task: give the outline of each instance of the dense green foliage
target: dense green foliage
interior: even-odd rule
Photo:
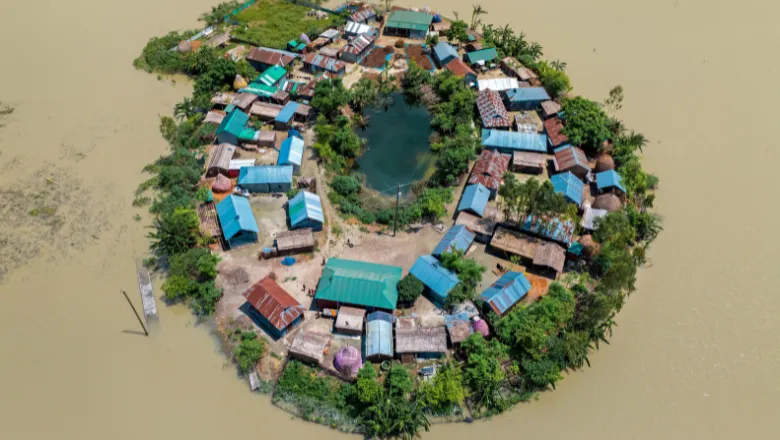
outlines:
[[[451,23],[450,28],[446,32],[446,36],[451,43],[457,41],[459,46],[464,43],[468,42],[468,24],[461,20],[456,20]]]
[[[563,96],[573,89],[568,75],[561,69],[556,68],[551,64],[545,61],[540,61],[537,66],[540,81],[552,98],[558,98]]]
[[[397,285],[398,295],[398,300],[399,304],[407,306],[413,305],[423,292],[424,286],[420,280],[411,274],[407,274]]]
[[[265,345],[262,339],[258,339],[256,332],[241,332],[239,336],[239,342],[234,351],[234,355],[240,372],[245,374],[251,372],[254,368],[256,364],[262,357],[265,351]]]
[[[346,23],[346,19],[339,15],[332,15],[328,18],[320,20],[306,15],[310,8],[306,6],[285,1],[267,0],[259,0],[253,5],[237,14],[233,19],[244,25],[234,30],[233,37],[258,46],[265,46],[278,49],[285,49],[288,42],[297,39],[303,32],[314,38],[327,28],[340,26]]]
[[[447,306],[456,305],[466,300],[473,299],[476,297],[476,289],[482,279],[482,275],[486,269],[473,259],[465,257],[463,251],[456,251],[452,252],[445,252],[440,255],[440,259],[442,266],[455,273],[460,281],[458,285],[449,292],[447,299]]]
[[[513,173],[507,173],[499,190],[499,194],[502,199],[502,208],[507,218],[520,219],[521,214],[540,215],[558,215],[566,213],[570,209],[569,204],[561,193],[556,193],[551,181],[546,180],[542,182],[532,177],[524,182],[519,181]],[[574,216],[576,216],[577,207],[573,205]]]
[[[422,383],[417,391],[416,398],[422,405],[434,414],[441,415],[451,414],[454,409],[462,404],[466,396],[464,385],[463,373],[458,363],[453,362],[444,365],[438,370],[436,375],[430,380]]]
[[[196,313],[201,316],[208,316],[215,311],[216,302],[221,298],[222,292],[214,287],[214,280],[217,276],[216,265],[219,259],[204,248],[197,248],[193,247],[179,253],[171,254],[168,260],[169,266],[168,272],[169,276],[162,287],[166,299],[170,301],[188,301]]]
[[[526,41],[524,33],[515,36],[514,30],[507,25],[497,28],[492,25],[487,25],[482,27],[483,40],[486,47],[490,46],[495,47],[501,57],[512,56],[527,67],[535,67],[536,61],[542,54],[542,48],[538,43]]]
[[[563,100],[562,109],[565,116],[565,124],[563,130],[572,145],[579,145],[588,155],[592,156],[604,149],[603,143],[611,139],[613,135],[609,128],[609,118],[598,103],[579,96]]]
[[[211,7],[211,11],[204,13],[200,16],[200,20],[211,26],[216,25],[222,22],[225,16],[226,16],[235,9],[239,7],[243,3],[236,0],[231,0]]]

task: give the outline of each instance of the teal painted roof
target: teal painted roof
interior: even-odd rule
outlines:
[[[315,220],[324,224],[324,218],[321,200],[318,195],[305,191],[301,191],[288,202],[288,210],[292,228],[307,220]]]
[[[249,120],[249,116],[238,109],[235,109],[227,114],[218,127],[216,131],[217,136],[221,133],[226,132],[235,135],[237,138],[241,134]]]
[[[490,195],[490,190],[481,184],[471,184],[466,187],[464,191],[460,202],[457,211],[470,210],[476,213],[481,217],[484,213],[485,208],[488,202]]]
[[[579,207],[582,203],[583,182],[572,173],[570,172],[564,172],[566,173],[557,174],[551,177],[551,181],[557,193],[561,193],[569,201],[578,205]]]
[[[400,280],[403,272],[401,267],[335,258],[329,258],[323,270],[316,293],[315,299],[391,310],[395,309],[398,297],[397,284]]]
[[[289,136],[281,143],[280,151],[278,156],[277,165],[301,165],[304,151],[304,141],[300,138],[296,136]]]
[[[289,165],[284,166],[261,166],[241,167],[239,172],[238,185],[253,184],[267,184],[292,183],[293,167]]]
[[[409,273],[413,275],[432,291],[438,301],[443,302],[447,297],[449,293],[459,282],[457,275],[444,267],[440,263],[436,258],[430,255],[422,255],[416,260]]]
[[[613,187],[620,189],[624,193],[626,193],[626,189],[622,184],[622,177],[614,170],[608,170],[596,174],[596,180],[597,186],[599,190],[607,189]]]
[[[267,86],[273,86],[279,82],[288,72],[282,67],[278,65],[274,65],[264,71],[261,75],[256,78],[254,82],[258,82]]]
[[[438,256],[446,252],[451,252],[454,250],[465,252],[472,244],[475,238],[475,234],[467,229],[465,225],[453,225],[447,232],[442,239],[434,249],[431,255]]]
[[[249,83],[248,87],[240,89],[239,92],[253,93],[254,94],[263,97],[269,97],[273,96],[277,89],[276,87],[267,85],[259,82],[254,82],[250,84]]]
[[[507,97],[510,102],[514,102],[543,101],[550,100],[550,98],[546,91],[543,87],[526,87],[522,88],[517,88],[506,90]]]
[[[408,11],[393,11],[386,23],[385,27],[405,29],[420,31],[427,31],[429,28],[433,19],[432,16],[422,12]]]
[[[441,41],[434,46],[434,53],[436,57],[440,62],[453,58],[460,58],[456,48],[449,44],[445,42]]]
[[[235,195],[231,195],[216,205],[217,214],[225,239],[229,240],[241,231],[249,231],[258,233],[259,229],[247,198]]]
[[[509,149],[513,150],[546,153],[547,151],[547,136],[543,134],[520,132],[512,132],[503,130],[483,129],[481,136],[482,138],[481,143],[486,148]]]
[[[481,50],[470,52],[466,54],[469,63],[474,64],[480,62],[488,62],[494,60],[498,58],[497,52],[495,48],[487,48]]]

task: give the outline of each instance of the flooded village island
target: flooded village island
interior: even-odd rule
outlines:
[[[139,186],[133,206],[148,208],[154,217],[149,266],[164,276],[162,300],[188,303],[196,315],[213,322],[228,354],[252,390],[271,394],[275,405],[305,419],[369,437],[413,437],[433,423],[476,420],[498,414],[556,385],[564,372],[588,366],[588,353],[610,338],[616,316],[631,292],[648,247],[661,230],[660,218],[651,211],[658,179],[642,170],[641,153],[648,141],[618,120],[624,92],[618,85],[600,103],[575,95],[563,62],[544,60],[542,47],[511,28],[486,24],[489,14],[479,6],[450,19],[433,10],[354,2],[329,8],[279,0],[222,3],[200,17],[208,27],[152,38],[133,65],[163,78],[181,73],[193,79],[193,94],[174,107],[174,117],[161,117],[160,131],[171,152],[146,168],[150,178]]]

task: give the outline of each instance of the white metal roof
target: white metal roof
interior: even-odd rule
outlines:
[[[345,28],[345,33],[349,34],[358,35],[366,34],[371,32],[372,27],[366,24],[362,24],[351,21],[347,21]]]
[[[478,79],[478,87],[479,91],[490,89],[496,91],[501,91],[510,89],[519,88],[519,84],[517,79],[508,77],[500,77],[502,78]]]

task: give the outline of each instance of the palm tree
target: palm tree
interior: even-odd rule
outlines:
[[[174,108],[174,115],[179,121],[184,120],[189,118],[195,114],[195,107],[194,102],[190,97],[185,97],[181,102],[176,104]]]
[[[481,5],[473,5],[473,9],[470,29],[472,30],[476,30],[477,25],[479,24],[478,19],[480,15],[484,15],[488,13]]]
[[[559,60],[556,60],[551,63],[551,67],[557,71],[560,72],[564,72],[567,66],[567,63]]]
[[[386,11],[390,11],[392,3],[394,3],[395,0],[385,0],[385,3]]]

